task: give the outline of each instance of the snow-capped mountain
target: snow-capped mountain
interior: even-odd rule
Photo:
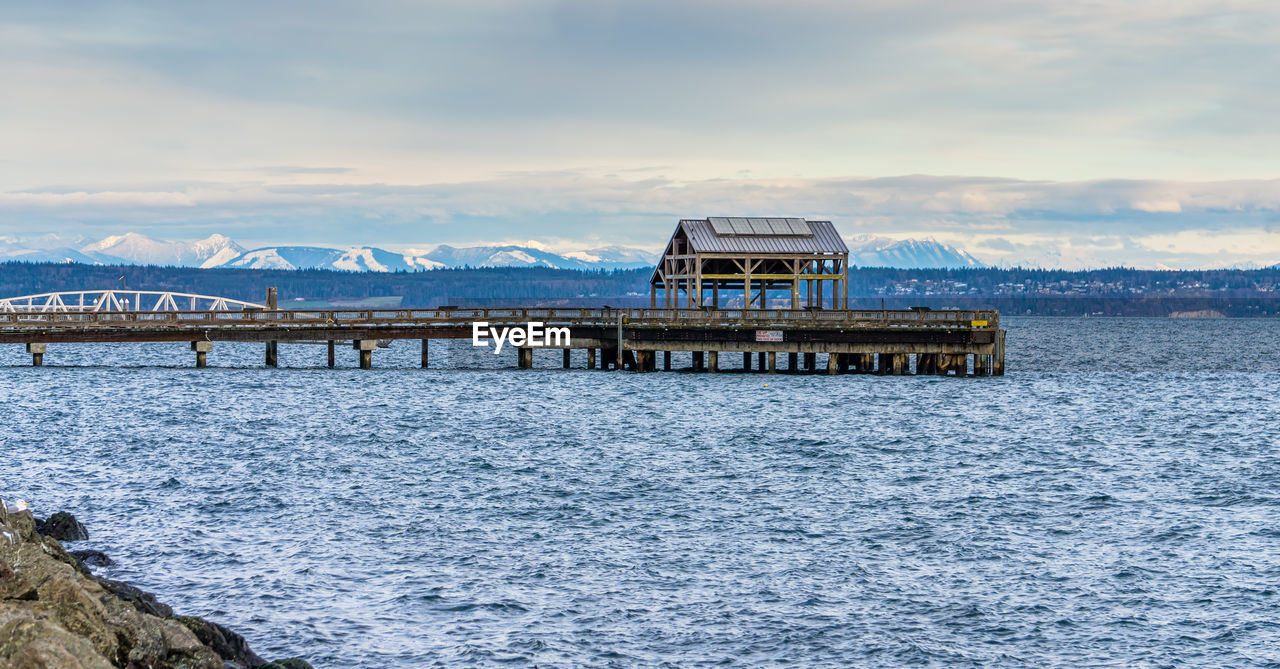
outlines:
[[[224,235],[216,234],[198,241],[161,241],[132,232],[91,242],[54,236],[21,239],[0,237],[0,260],[97,264],[133,264],[260,269],[325,269],[364,272],[418,271],[441,268],[476,267],[540,267],[583,270],[639,268],[652,267],[658,254],[634,248],[611,246],[559,253],[538,247],[534,242],[524,245],[437,246],[433,248],[392,251],[370,246],[343,248],[308,246],[275,246],[248,250]],[[848,238],[852,265],[912,268],[949,268],[980,267],[984,265],[964,251],[931,239],[896,240],[869,235]],[[77,249],[69,244],[82,243]]]
[[[443,264],[416,255],[395,253],[381,249],[369,247],[361,247],[342,250],[321,247],[287,246],[251,250],[224,262],[217,266],[256,269],[330,269],[352,271],[390,272],[395,271],[414,271],[444,267]]]
[[[982,263],[965,251],[929,238],[896,240],[870,235],[857,235],[847,239],[851,265],[866,267],[890,267],[910,269],[925,268],[969,268],[984,267]]]
[[[173,242],[156,240],[137,233],[130,232],[122,235],[115,235],[84,246],[78,251],[99,263],[108,264],[122,261],[126,264],[201,267],[217,266],[243,253],[245,249],[224,235],[215,234],[206,239],[189,242]]]

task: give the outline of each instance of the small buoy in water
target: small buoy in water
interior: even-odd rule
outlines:
[[[768,385],[767,383],[763,385],[765,386],[763,387],[766,387],[767,389]]]

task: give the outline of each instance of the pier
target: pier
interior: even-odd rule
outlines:
[[[362,369],[372,368],[379,340],[420,340],[422,368],[430,366],[430,340],[473,339],[475,323],[487,323],[490,328],[522,328],[531,323],[568,330],[569,341],[549,341],[537,346],[508,346],[519,370],[532,368],[534,348],[563,349],[563,368],[571,368],[573,348],[585,351],[585,368],[650,372],[672,370],[672,352],[690,352],[692,372],[718,372],[729,355],[742,355],[740,371],[845,374],[996,376],[1004,374],[1004,336],[996,310],[913,310],[662,308],[588,308],[278,309],[274,290],[270,290],[264,305],[201,295],[138,291],[96,291],[53,293],[0,300],[0,344],[25,345],[36,367],[55,357],[58,346],[84,343],[190,342],[196,367],[205,367],[220,342],[256,342],[264,345],[264,366],[277,367],[280,344],[327,343],[327,363],[333,368],[340,348],[352,350]]]

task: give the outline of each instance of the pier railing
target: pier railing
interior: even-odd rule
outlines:
[[[621,322],[631,326],[673,327],[828,328],[883,328],[1000,329],[997,310],[892,310],[750,309],[546,308],[494,308],[472,309],[447,308],[443,309],[329,309],[214,311],[163,311],[19,312],[0,313],[0,329],[21,329],[43,327],[94,327],[129,328],[235,326],[410,325],[458,326],[480,321],[496,324],[519,324],[535,321],[558,326],[610,326]]]

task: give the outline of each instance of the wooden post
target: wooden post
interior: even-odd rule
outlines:
[[[1003,376],[1005,372],[1005,331],[1001,330],[997,332],[996,343],[996,352],[993,363],[993,376]]]
[[[278,366],[278,342],[273,340],[266,343],[265,358],[265,363],[267,367],[274,368]]]
[[[425,338],[421,340],[421,359],[420,363],[422,369],[429,369],[429,340]]]
[[[663,352],[664,359],[663,366],[664,371],[671,371],[671,351],[668,350]]]
[[[700,372],[704,370],[704,352],[700,351],[694,351],[692,354],[692,369],[696,372]]]
[[[811,372],[816,371],[816,353],[810,352],[804,354],[804,367],[806,371]]]
[[[880,353],[878,356],[878,374],[890,374],[892,371],[893,362],[892,361],[892,354]]]
[[[28,343],[26,346],[26,351],[32,355],[32,366],[39,367],[43,365],[43,357],[47,350],[47,343]]]
[[[974,374],[977,376],[985,376],[989,375],[989,371],[990,365],[989,361],[991,356],[984,354],[974,354]]]
[[[533,349],[528,347],[518,347],[518,365],[519,369],[531,369],[533,364],[532,357]]]
[[[565,348],[563,351],[563,369],[570,369],[571,365],[571,349]]]
[[[893,375],[901,375],[906,374],[909,370],[908,364],[909,362],[909,358],[907,354],[894,354]]]
[[[766,366],[766,352],[759,352],[757,355],[757,368],[763,370]]]
[[[794,373],[798,371],[798,361],[799,357],[797,352],[789,352],[788,355],[788,372]]]
[[[212,341],[193,341],[191,344],[191,350],[196,352],[196,368],[205,368],[207,365],[207,353],[212,351]]]
[[[586,368],[589,370],[594,370],[596,366],[596,349],[593,347],[587,349],[587,359]]]
[[[743,371],[751,371],[751,357],[752,357],[750,352],[743,352]]]
[[[827,373],[830,375],[836,375],[839,371],[839,353],[828,353],[827,366]]]
[[[327,364],[330,369],[335,367],[335,340],[327,340]]]
[[[616,352],[616,368],[621,371],[624,367],[623,346],[623,317],[620,309],[617,317],[616,334],[617,345]]]
[[[957,377],[963,377],[968,376],[968,354],[958,354],[953,357]]]
[[[767,372],[771,374],[776,373],[776,352],[771,351],[767,353]]]
[[[710,372],[718,372],[718,351],[713,350],[708,352],[708,364]]]

